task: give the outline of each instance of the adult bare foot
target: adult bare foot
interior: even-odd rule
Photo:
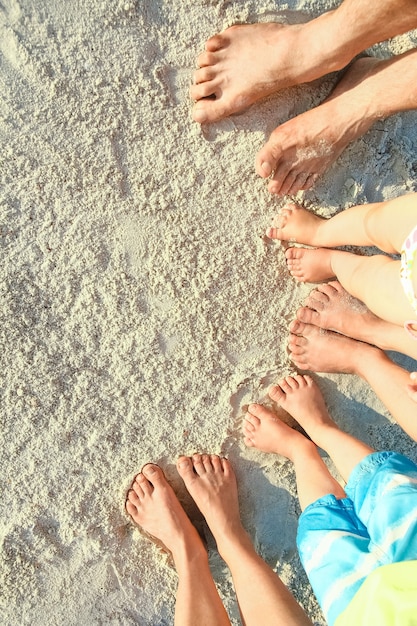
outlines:
[[[200,124],[212,122],[243,110],[256,101],[280,89],[304,82],[310,81],[333,69],[325,66],[320,41],[315,38],[318,20],[322,29],[328,20],[330,13],[307,24],[295,25],[285,25],[278,23],[264,23],[245,25],[236,25],[209,39],[206,43],[204,52],[197,59],[199,69],[194,74],[194,83],[190,91],[191,97],[196,103],[193,109],[193,119]]]
[[[322,328],[335,331],[356,339],[373,343],[372,339],[377,325],[386,323],[371,312],[365,304],[348,293],[337,280],[320,285],[311,292],[304,302],[304,306],[297,311],[297,319],[308,324],[313,324]]]
[[[331,261],[334,250],[324,248],[312,249],[293,247],[289,247],[285,252],[287,266],[291,275],[299,282],[320,282],[334,277],[335,275],[332,269]]]
[[[198,534],[179,502],[171,487],[168,483],[161,468],[153,464],[147,464],[135,478],[127,495],[126,509],[133,521],[166,548],[172,555],[177,567],[186,552],[196,555],[206,555],[204,547]]]
[[[314,246],[317,245],[316,238],[321,225],[327,221],[301,206],[294,203],[290,203],[281,209],[277,215],[273,218],[271,227],[266,230],[267,237],[293,243],[301,243]]]
[[[229,461],[216,455],[195,454],[191,457],[181,456],[177,463],[177,469],[184,482],[187,489],[205,518],[210,529],[216,541],[219,553],[224,557],[228,545],[238,537],[247,539],[247,535],[242,526],[240,518],[237,488],[235,474]]]
[[[349,68],[331,94],[321,105],[295,117],[276,128],[265,145],[259,152],[256,158],[255,169],[259,176],[266,178],[273,174],[268,186],[270,192],[279,195],[283,195],[312,187],[317,179],[322,175],[352,141],[363,135],[375,121],[384,115],[384,109],[381,105],[381,100],[374,99],[381,81],[379,73],[384,66],[384,61],[368,57],[359,59]]]
[[[372,366],[375,366],[375,356],[383,355],[382,351],[370,345],[318,327],[295,320],[290,325],[289,350],[291,359],[298,369],[318,372],[335,373],[360,373],[359,370],[365,368],[367,363],[372,359]]]

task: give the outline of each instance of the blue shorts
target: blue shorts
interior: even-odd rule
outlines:
[[[308,506],[300,516],[297,537],[297,544],[301,560],[317,598],[330,625],[348,605],[368,575],[376,568],[391,563],[417,559],[417,465],[405,457],[393,452],[376,452],[365,457],[353,470],[345,490],[347,497],[339,500],[333,495],[327,495]]]

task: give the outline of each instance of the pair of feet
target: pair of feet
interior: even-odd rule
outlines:
[[[384,61],[366,56],[357,60],[350,66],[332,92],[321,105],[290,120],[276,128],[256,157],[255,170],[260,177],[270,179],[268,186],[269,192],[280,195],[291,194],[311,188],[319,176],[323,174],[351,142],[364,134],[376,120],[397,110],[396,94],[387,95],[386,84],[391,83],[390,76],[398,76],[391,60]],[[190,93],[194,102],[193,119],[200,124],[210,123],[243,110],[258,100],[283,88],[310,81],[330,71],[329,62],[312,67],[314,52],[303,40],[305,25],[285,25],[276,23],[233,26],[208,40],[204,51],[197,59],[199,68],[195,73]],[[313,45],[317,49],[318,39]]]
[[[177,469],[187,489],[203,515],[216,541],[219,552],[227,560],[228,549],[235,543],[243,540],[245,532],[241,524],[235,475],[229,461],[216,455],[196,454],[191,457],[181,456],[177,463]],[[165,546],[171,553],[177,564],[181,559],[181,554],[186,546],[189,555],[199,554],[203,548],[201,539],[185,512],[159,466],[148,463],[135,478],[127,496],[126,509],[133,521]],[[284,378],[270,390],[270,397],[295,418],[312,438],[319,437],[320,428],[334,424],[329,416],[319,389],[310,377],[298,375]],[[250,404],[243,426],[244,440],[247,446],[257,448],[265,452],[280,454],[292,459],[294,455],[301,452],[304,444],[313,445],[304,436],[275,417],[273,412],[259,404]]]

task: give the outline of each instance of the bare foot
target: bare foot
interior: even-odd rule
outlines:
[[[311,36],[311,47],[306,45],[305,36],[306,25],[285,25],[278,23],[261,23],[246,25],[235,25],[209,39],[206,43],[204,52],[197,59],[199,69],[194,74],[194,83],[190,91],[191,97],[196,103],[193,109],[193,119],[200,124],[212,122],[243,110],[258,100],[285,87],[312,80],[332,69],[328,68],[317,69],[320,64],[315,58],[321,53],[319,44]]]
[[[288,247],[285,253],[288,268],[291,275],[299,282],[319,282],[335,277],[334,273],[332,269],[331,261],[334,250],[324,248],[312,249],[293,247]]]
[[[290,325],[289,349],[291,361],[300,369],[317,372],[336,373],[359,373],[359,369],[366,366],[367,362],[377,353],[383,354],[379,349],[367,344],[344,336],[337,333],[295,320]],[[373,361],[372,366],[376,366]]]
[[[291,194],[311,188],[319,177],[325,172],[351,142],[364,134],[376,120],[384,116],[384,103],[388,96],[384,76],[385,62],[375,58],[368,57],[357,60],[347,71],[328,98],[319,106],[299,115],[276,128],[265,145],[257,155],[255,169],[259,176],[266,178],[273,174],[268,186],[270,192],[279,195]],[[381,92],[383,83],[383,90],[379,98],[375,96]]]
[[[315,434],[317,428],[323,426],[336,426],[327,410],[324,399],[319,388],[310,376],[305,375],[287,376],[269,390],[270,397],[292,415],[314,441],[316,441]]]
[[[166,548],[172,555],[177,566],[185,549],[195,554],[206,554],[199,535],[184,511],[171,487],[168,483],[161,468],[153,464],[147,464],[135,478],[127,495],[126,509],[133,521]]]
[[[295,450],[300,445],[307,440],[303,435],[286,424],[281,420],[269,409],[259,404],[250,404],[242,428],[245,446],[254,447],[266,453],[273,453],[282,455],[292,460],[294,456]]]
[[[311,292],[304,302],[305,306],[297,310],[297,319],[308,324],[313,324],[322,328],[336,331],[350,337],[365,341],[369,339],[375,326],[380,322],[384,323],[367,308],[365,304],[348,293],[339,282],[333,281],[319,286]]]
[[[235,474],[229,461],[216,455],[194,454],[192,458],[181,456],[177,463],[177,469],[184,482],[187,489],[199,508],[216,540],[219,552],[223,557],[225,546],[232,539],[246,535],[241,523],[239,509],[237,488]]]
[[[301,243],[314,246],[317,245],[316,240],[316,235],[321,226],[326,220],[297,204],[291,203],[282,208],[272,221],[272,226],[266,232],[267,237],[293,243]]]

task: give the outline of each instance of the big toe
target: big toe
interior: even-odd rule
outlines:
[[[164,474],[161,468],[157,465],[152,463],[147,463],[142,469],[141,474],[155,487],[161,486],[167,482]]]

